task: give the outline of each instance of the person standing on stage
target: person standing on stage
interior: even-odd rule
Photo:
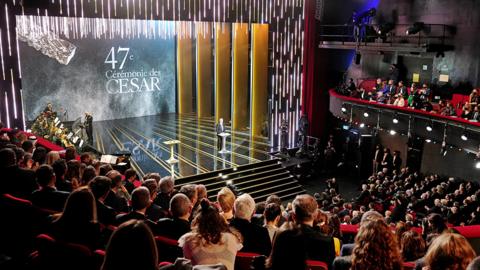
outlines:
[[[87,140],[89,144],[93,144],[93,117],[90,113],[86,112],[85,113],[85,118],[84,122],[85,130],[87,136]]]
[[[220,118],[218,124],[216,124],[217,142],[217,149],[220,150],[221,150],[222,146],[222,136],[221,138],[220,134],[225,132],[225,127],[223,122],[223,118]]]

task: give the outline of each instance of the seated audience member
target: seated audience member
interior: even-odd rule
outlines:
[[[466,120],[469,120],[471,118],[472,114],[470,107],[468,104],[465,104],[462,109],[462,112],[460,117]]]
[[[425,265],[424,269],[433,270],[458,269],[466,269],[469,264],[476,256],[475,252],[465,237],[458,234],[448,233],[443,233],[436,238],[429,247],[426,255],[425,256]]]
[[[56,186],[58,190],[62,191],[71,192],[72,190],[72,186],[71,182],[67,181],[65,178],[67,171],[67,163],[62,159],[55,161],[52,165],[56,178],[56,181],[55,186]]]
[[[81,186],[88,186],[89,182],[94,179],[96,175],[96,171],[94,167],[90,165],[86,167],[83,172],[82,175],[80,183]]]
[[[130,193],[129,195],[122,183],[121,174],[115,170],[110,170],[106,175],[106,177],[110,178],[112,182],[111,191],[106,198],[104,203],[109,206],[113,208],[117,212],[128,212],[128,201],[130,198]]]
[[[69,147],[67,147],[65,151],[65,161],[67,162],[71,160],[75,160],[76,159],[76,155],[77,155],[75,147],[71,146]]]
[[[187,196],[190,200],[193,206],[194,205],[197,203],[198,199],[198,195],[197,191],[196,186],[195,184],[186,184],[188,185],[184,185],[180,188],[179,193],[181,193]]]
[[[193,207],[190,201],[186,195],[179,193],[172,197],[170,204],[170,212],[173,218],[166,218],[160,219],[155,227],[155,233],[163,236],[168,238],[177,240],[183,235],[191,231],[191,227],[189,221],[191,213]]]
[[[112,235],[107,245],[105,256],[101,269],[106,270],[132,269],[153,270],[158,270],[158,252],[154,237],[149,227],[143,221],[135,220],[131,220],[124,223],[117,228]]]
[[[469,104],[472,105],[478,105],[478,104],[480,100],[480,94],[479,96],[478,91],[477,89],[473,89],[470,95],[469,96]]]
[[[60,155],[58,151],[51,151],[47,153],[46,158],[46,164],[51,166],[55,161],[60,159]]]
[[[151,203],[147,209],[146,212],[146,217],[151,220],[155,222],[164,217],[168,214],[166,210],[155,204]],[[157,182],[155,179],[148,179],[142,183],[142,186],[144,186],[148,188],[150,193],[150,198],[151,202],[153,202],[155,199],[157,195],[157,191],[158,187]]]
[[[355,239],[355,246],[352,253],[351,264],[351,269],[388,270],[401,270],[403,267],[403,261],[394,235],[387,224],[383,220],[366,221],[360,228]]]
[[[37,182],[40,188],[32,193],[30,197],[31,202],[38,207],[51,210],[58,212],[61,212],[69,195],[69,193],[57,190],[55,186],[55,176],[54,171],[51,166],[45,164],[40,166],[35,173]]]
[[[86,246],[93,250],[101,247],[100,238],[101,240],[101,235],[99,223],[97,223],[96,206],[95,199],[90,190],[85,187],[76,190],[71,193],[66,202],[63,213],[52,223],[50,230],[50,234],[58,241],[81,244]]]
[[[474,107],[473,105],[473,110],[471,119],[469,120],[476,121],[480,121],[480,105],[475,105]]]
[[[400,246],[403,259],[406,262],[413,262],[421,258],[425,255],[426,251],[426,245],[424,240],[418,232],[411,230],[404,232],[401,237],[401,241]]]
[[[426,224],[422,224],[422,229],[424,238],[426,239],[427,245],[428,247],[432,241],[438,236],[448,230],[447,226],[445,222],[445,221],[441,215],[434,213],[427,216],[426,220]]]
[[[150,199],[150,194],[148,188],[144,187],[140,187],[135,189],[132,193],[131,206],[132,210],[128,213],[122,214],[117,215],[116,219],[116,223],[119,225],[126,221],[134,219],[139,220],[149,221],[149,226],[152,222],[148,220],[145,214],[147,209],[151,202]]]
[[[32,158],[35,164],[35,167],[37,167],[43,164],[45,164],[46,161],[47,151],[44,147],[38,146],[40,147],[36,147],[32,155]]]
[[[33,142],[29,140],[25,141],[24,141],[21,146],[23,150],[27,153],[33,154],[33,152],[35,148]]]
[[[313,196],[308,195],[298,195],[292,203],[293,209],[293,217],[294,221],[299,228],[305,245],[308,260],[317,260],[325,262],[329,265],[333,262],[335,255],[334,239],[319,232],[313,228],[313,224],[317,207],[317,204]]]
[[[161,178],[160,174],[155,172],[156,173],[148,173],[144,175],[143,179],[144,181],[148,179],[153,179],[157,181],[157,183],[159,183],[161,179]]]
[[[275,234],[278,230],[278,224],[280,220],[281,216],[281,209],[279,205],[275,203],[271,203],[266,205],[263,216],[264,216],[264,227],[267,228],[270,238],[272,242],[275,235]]]
[[[476,257],[468,266],[466,269],[467,270],[480,270],[480,257]]]
[[[222,215],[229,224],[232,219],[233,219],[233,211],[235,200],[235,195],[228,187],[224,187],[218,192],[217,197],[217,202],[221,210],[220,215]]]
[[[294,226],[290,228],[285,224],[275,237],[271,253],[266,263],[267,269],[270,270],[298,269],[300,270],[307,269],[306,261],[307,255],[307,248],[304,242],[305,239],[300,229]]]
[[[271,250],[271,243],[268,230],[265,228],[252,223],[251,219],[255,211],[255,200],[248,194],[244,194],[236,198],[234,205],[234,218],[230,221],[230,226],[239,231],[243,238],[243,245],[242,252],[250,252],[265,255],[269,255]]]
[[[444,108],[442,110],[441,108],[440,114],[446,116],[456,116],[455,110],[452,105],[450,101],[447,101]]]
[[[90,153],[84,153],[82,154],[81,154],[80,158],[80,162],[88,166],[93,164],[92,154]]]
[[[105,199],[110,191],[111,184],[111,180],[107,177],[103,176],[96,176],[93,180],[89,182],[89,187],[93,194],[96,200],[96,205],[98,220],[101,224],[106,225],[112,225],[116,224],[116,214],[114,209],[104,204]]]
[[[403,107],[405,106],[405,101],[402,95],[398,94],[395,97],[395,99],[393,103],[394,106]]]
[[[179,239],[179,246],[183,248],[184,257],[191,260],[193,265],[204,265],[221,263],[225,265],[228,270],[233,270],[236,254],[242,248],[241,237],[231,232],[224,218],[220,215],[215,207],[211,206],[208,200],[204,199],[200,202],[200,208],[197,215],[194,219],[192,226],[193,231],[184,235]]]
[[[160,179],[159,184],[159,194],[158,192],[156,199],[155,197],[154,203],[158,205],[164,209],[169,209],[169,206],[172,194],[174,191],[174,184],[173,180],[171,176],[167,176]]]
[[[106,176],[108,172],[109,172],[113,170],[113,167],[109,164],[104,164],[100,166],[99,169],[98,175],[101,176]]]
[[[372,90],[373,90],[377,92],[382,90],[383,89],[382,80],[381,78],[377,78],[376,81],[375,85]]]
[[[80,187],[80,162],[76,160],[71,160],[67,162],[67,172],[65,176],[65,180],[71,183],[73,189]]]
[[[16,161],[16,157],[15,153],[12,149],[8,148],[0,149],[0,171],[2,171],[2,176],[1,176],[4,180],[2,184],[5,191],[5,193],[9,193],[11,195],[22,198],[28,198],[38,187],[35,178],[35,171],[28,169],[20,168]]]
[[[397,90],[396,93],[401,96],[405,99],[409,98],[408,97],[408,92],[407,88],[404,84],[403,81],[399,81],[398,84]]]
[[[141,182],[137,180],[137,173],[132,169],[127,169],[124,174],[125,176],[125,180],[124,185],[129,194],[137,187],[141,185]]]

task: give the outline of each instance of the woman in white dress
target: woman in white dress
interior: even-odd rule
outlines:
[[[243,247],[241,243],[241,235],[237,232],[231,231],[225,220],[220,214],[216,208],[212,206],[208,200],[204,199],[200,202],[201,209],[192,222],[193,231],[184,235],[179,240],[179,245],[183,250],[184,257],[191,260],[193,265],[197,265],[216,264],[221,263],[225,265],[228,270],[234,270],[234,264],[237,251]]]

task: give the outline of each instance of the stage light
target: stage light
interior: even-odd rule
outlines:
[[[233,181],[231,180],[227,180],[226,183],[226,185],[232,185],[233,183]]]
[[[346,114],[347,113],[347,109],[344,104],[343,104],[341,108],[342,113]]]
[[[379,26],[378,33],[380,35],[385,35],[392,31],[394,28],[396,26],[392,23],[384,23],[386,24],[382,24]]]
[[[364,112],[363,115],[366,119],[367,118],[369,117],[369,113],[368,112]]]
[[[390,135],[394,136],[392,135],[396,135],[397,132],[395,130],[391,130],[389,131]]]
[[[468,139],[467,135],[464,133],[461,135],[461,139],[464,141],[467,141]]]
[[[431,143],[433,141],[431,139],[427,139],[425,140],[427,143]]]
[[[359,127],[362,128],[366,127],[365,126],[365,124],[364,123],[360,123]]]
[[[475,165],[476,170],[477,169],[480,169],[480,161],[477,161]]]
[[[392,121],[394,124],[398,124],[399,122],[398,116],[395,114],[392,120]]]
[[[425,28],[425,23],[421,22],[415,22],[412,27],[410,27],[406,30],[406,34],[409,35],[413,35],[418,33]]]
[[[433,130],[433,122],[429,122],[431,123],[427,124],[426,129],[428,132],[432,132]]]

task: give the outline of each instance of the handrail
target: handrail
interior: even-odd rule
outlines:
[[[474,122],[470,121],[457,117],[446,116],[438,114],[427,112],[422,110],[414,109],[407,107],[401,107],[385,104],[379,103],[375,101],[367,101],[352,97],[344,96],[338,93],[332,88],[329,92],[330,96],[337,98],[341,100],[353,103],[360,104],[367,107],[371,107],[382,108],[402,112],[409,114],[417,114],[429,119],[436,119],[440,121],[448,121],[457,123],[463,126],[467,125],[476,127],[480,127],[480,122]]]

